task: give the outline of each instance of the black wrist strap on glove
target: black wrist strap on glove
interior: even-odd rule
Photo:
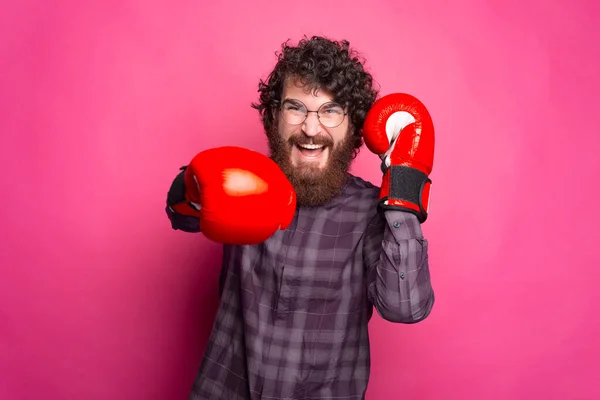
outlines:
[[[187,166],[180,167],[181,172],[176,176],[172,183],[167,195],[165,211],[171,223],[172,229],[192,233],[201,232],[199,223],[199,219],[197,216],[189,215],[185,212],[186,207],[189,207],[191,213],[197,212],[197,209],[187,202],[185,194],[186,189],[184,179],[184,177]]]
[[[167,195],[167,205],[172,206],[186,201],[185,194],[185,189],[184,176],[187,166],[180,167],[181,172],[176,176],[171,185]]]
[[[427,218],[427,212],[424,207],[423,202],[423,190],[426,184],[432,182],[426,174],[414,168],[403,166],[391,166],[389,178],[389,191],[388,198],[383,200],[402,200],[416,205],[420,209],[420,213],[414,210],[407,209],[407,211],[414,213],[422,224]]]

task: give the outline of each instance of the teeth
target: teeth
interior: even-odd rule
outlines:
[[[300,144],[302,145],[298,145],[303,148],[308,149],[314,150],[315,149],[319,149],[323,147],[323,145],[311,144]]]

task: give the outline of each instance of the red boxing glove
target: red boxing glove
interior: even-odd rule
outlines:
[[[260,243],[272,236],[277,230],[287,228],[292,222],[296,207],[296,195],[292,185],[276,163],[268,157],[256,151],[232,146],[224,146],[203,151],[196,155],[185,169],[183,176],[185,200],[172,207],[175,211],[198,217],[200,228],[204,235],[214,241],[225,244],[248,245]]]
[[[379,155],[382,160],[382,170],[384,174],[380,194],[380,199],[385,209],[396,209],[410,212],[416,215],[421,223],[425,222],[428,216],[431,181],[429,177],[433,167],[434,149],[434,127],[430,114],[424,105],[417,99],[410,95],[402,93],[393,93],[385,96],[378,100],[368,112],[363,127],[365,143],[369,150]]]

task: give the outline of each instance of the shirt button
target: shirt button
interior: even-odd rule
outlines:
[[[394,228],[398,228],[400,227],[400,223],[398,222],[394,222],[393,224]]]
[[[405,275],[406,274],[402,273],[401,272],[400,277],[403,281],[405,277]]]

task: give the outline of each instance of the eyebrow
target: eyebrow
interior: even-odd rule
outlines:
[[[292,102],[298,104],[304,105],[306,108],[306,106],[303,102],[299,100],[294,98],[290,98],[286,97],[287,98],[283,98],[281,101],[282,104],[287,101],[288,102]],[[325,102],[320,106],[320,107],[324,105],[332,106],[335,105],[342,106],[334,100],[330,100]]]
[[[303,104],[300,100],[293,98],[284,98],[283,100],[282,98],[282,103],[286,101],[294,102],[298,103],[302,103]]]

